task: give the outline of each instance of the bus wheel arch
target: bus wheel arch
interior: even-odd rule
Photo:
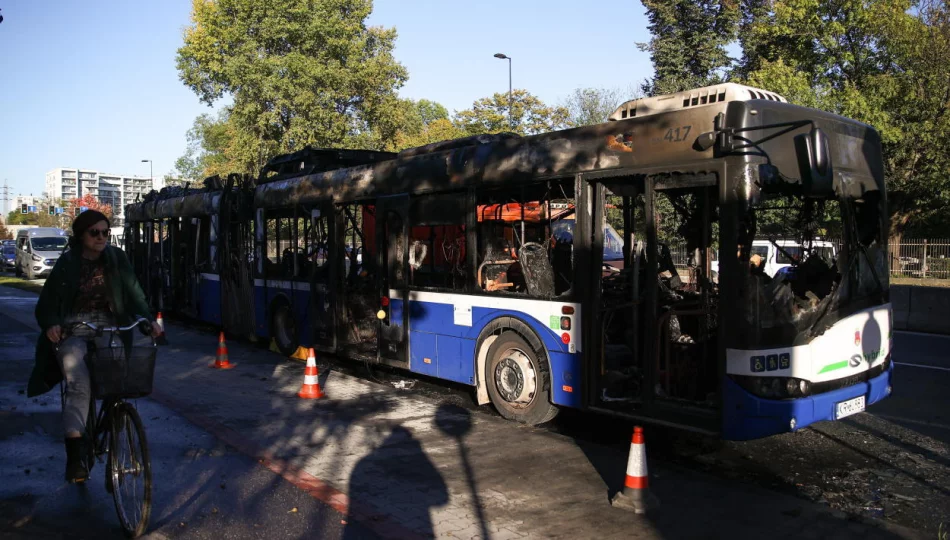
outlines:
[[[282,294],[276,297],[270,304],[270,335],[282,355],[291,356],[296,352],[299,345],[299,325],[291,303],[288,297]]]
[[[476,367],[477,381],[476,391],[478,404],[492,403],[496,410],[507,419],[531,425],[543,424],[556,416],[558,409],[552,402],[550,361],[543,343],[534,330],[521,320],[511,317],[500,317],[487,325],[481,332],[477,341]],[[533,396],[527,402],[523,402],[529,392]]]

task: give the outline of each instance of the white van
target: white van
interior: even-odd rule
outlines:
[[[792,265],[793,260],[798,261],[802,259],[804,249],[800,242],[793,240],[776,240],[774,245],[770,240],[754,240],[751,249],[751,256],[759,255],[765,262],[764,273],[772,278],[782,270]],[[821,256],[829,265],[836,259],[836,250],[832,242],[816,240],[812,242],[811,254]],[[719,260],[710,263],[714,278],[718,278]],[[782,248],[780,252],[775,244]]]
[[[16,259],[15,272],[17,276],[25,276],[29,279],[48,276],[53,267],[67,245],[68,239],[66,231],[57,228],[37,227],[21,230],[17,233],[16,242]]]

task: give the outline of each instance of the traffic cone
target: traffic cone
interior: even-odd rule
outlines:
[[[299,397],[305,399],[316,399],[326,397],[322,391],[318,379],[319,375],[315,360],[315,353],[313,348],[310,348],[308,355],[304,378],[304,382],[298,394]]]
[[[218,369],[230,369],[235,366],[229,362],[227,347],[225,341],[224,331],[221,331],[219,337],[219,341],[216,358],[215,362],[209,366]]]
[[[159,328],[160,332],[159,336],[156,339],[156,343],[163,346],[168,344],[165,333],[165,327],[163,317],[161,312],[158,312],[156,320],[156,323]]]
[[[642,426],[635,426],[633,435],[628,460],[624,485],[623,489],[615,494],[610,501],[612,506],[633,510],[637,514],[644,514],[647,510],[659,507],[659,501],[650,491],[648,485],[648,476],[646,450]]]

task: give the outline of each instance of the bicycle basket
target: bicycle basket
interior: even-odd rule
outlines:
[[[97,348],[89,355],[91,372],[94,392],[97,399],[108,397],[131,398],[143,397],[150,394],[152,389],[157,347],[134,347],[127,349],[119,343],[118,346]]]

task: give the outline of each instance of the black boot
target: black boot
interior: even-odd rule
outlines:
[[[65,444],[67,456],[66,471],[66,481],[70,483],[81,483],[88,479],[88,472],[85,461],[86,455],[85,440],[81,437],[75,438],[65,438]]]

